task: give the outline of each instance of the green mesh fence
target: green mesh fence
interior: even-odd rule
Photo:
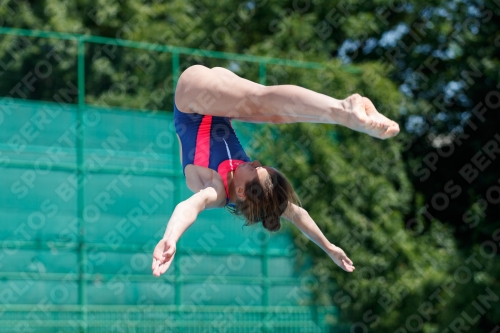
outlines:
[[[314,306],[307,287],[311,282],[305,272],[296,269],[293,257],[295,249],[290,234],[285,230],[272,236],[260,227],[242,228],[242,222],[223,210],[209,210],[200,214],[196,222],[180,239],[173,265],[163,277],[157,279],[151,275],[152,250],[163,234],[170,215],[176,204],[190,196],[181,169],[178,144],[173,125],[172,113],[119,108],[99,98],[91,106],[85,100],[85,41],[98,42],[98,37],[55,34],[1,28],[0,33],[32,35],[76,41],[78,52],[76,90],[69,85],[57,89],[53,100],[74,100],[75,104],[23,100],[9,97],[0,98],[0,203],[0,332],[330,332],[337,332],[337,308]],[[267,63],[280,64],[279,60],[213,52],[212,56],[237,61],[252,61],[258,65],[247,67],[265,84]],[[196,54],[202,51],[163,46],[165,52],[170,52],[172,89],[179,74],[179,53]],[[234,127],[251,159],[250,140],[256,126],[234,122]],[[147,46],[134,42],[102,40],[139,48]],[[301,65],[284,59],[282,64]],[[303,63],[306,68],[320,64]],[[171,92],[162,97],[168,102]]]

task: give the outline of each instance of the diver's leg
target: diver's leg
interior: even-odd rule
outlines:
[[[363,132],[375,137],[384,139],[396,135],[399,131],[399,125],[377,112],[370,100],[357,94],[352,95],[342,101],[301,87],[292,85],[264,86],[242,78],[228,70],[221,68],[210,69],[199,65],[195,65],[185,70],[179,79],[175,97],[177,106],[182,112],[193,112],[216,116],[224,116],[243,121],[280,123],[301,122],[339,124],[357,131]]]

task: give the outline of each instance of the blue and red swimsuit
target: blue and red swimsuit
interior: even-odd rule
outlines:
[[[185,169],[186,165],[191,164],[202,166],[212,169],[219,173],[223,180],[226,192],[226,206],[229,201],[229,195],[227,179],[227,173],[234,170],[242,163],[251,161],[243,149],[231,124],[231,118],[198,114],[196,113],[184,113],[178,109],[174,102],[174,124],[176,132],[179,136],[182,146],[182,168],[185,176]]]

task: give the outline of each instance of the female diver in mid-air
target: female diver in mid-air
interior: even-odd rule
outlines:
[[[181,148],[181,161],[188,188],[194,193],[190,198],[177,204],[168,223],[164,236],[154,249],[152,268],[155,277],[165,273],[174,259],[177,241],[183,233],[196,219],[199,213],[206,209],[227,207],[233,214],[243,216],[248,224],[262,222],[263,227],[271,231],[277,231],[280,227],[280,217],[287,219],[295,225],[311,240],[324,250],[339,267],[351,273],[355,268],[343,250],[328,241],[305,209],[295,204],[300,203],[291,185],[279,171],[269,166],[262,166],[258,160],[251,161],[242,148],[231,125],[231,120],[260,123],[286,123],[301,122],[338,124],[380,139],[386,139],[399,134],[399,125],[379,113],[369,99],[355,94],[341,101],[307,89],[292,85],[264,86],[239,77],[227,69],[217,67],[211,69],[197,64],[185,70],[180,77],[175,92],[174,123]]]

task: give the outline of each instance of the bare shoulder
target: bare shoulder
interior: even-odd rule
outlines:
[[[186,166],[185,170],[186,180],[186,185],[193,193],[197,193],[201,191],[204,191],[209,188],[213,189],[216,193],[216,197],[212,196],[209,204],[207,204],[206,209],[215,208],[220,208],[225,206],[226,202],[226,195],[224,185],[222,179],[218,173],[211,169],[203,167],[190,164]]]

